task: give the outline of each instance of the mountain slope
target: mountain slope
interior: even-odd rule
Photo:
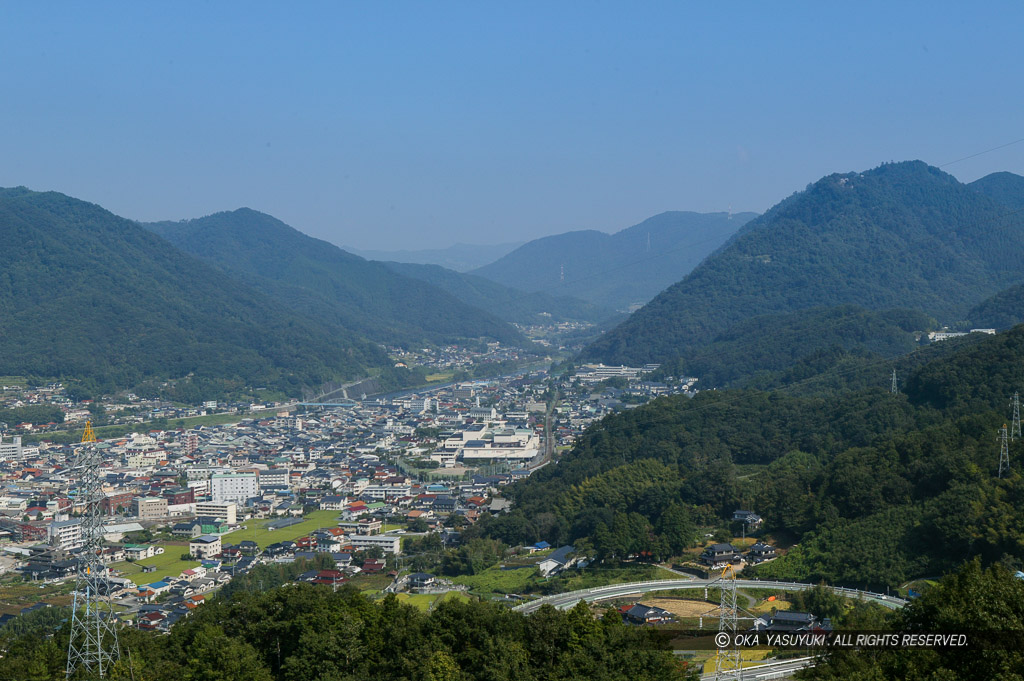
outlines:
[[[306,314],[350,329],[381,343],[394,344],[455,341],[468,338],[489,337],[508,344],[523,344],[525,340],[515,329],[493,315],[465,304],[438,288],[393,272],[380,263],[367,261],[328,243],[305,235],[271,216],[244,208],[187,221],[153,223],[146,226],[182,250],[205,260],[240,278],[248,284]]]
[[[865,360],[905,355],[919,347],[916,333],[935,328],[935,321],[923,314],[906,310],[869,311],[853,304],[828,308],[815,308],[753,317],[736,323],[706,346],[696,349],[676,366],[670,364],[663,367],[666,373],[696,375],[704,388],[728,386],[770,385],[775,381],[787,383],[808,378],[807,368],[791,371],[799,365],[808,364],[811,371],[824,369],[820,363],[823,357],[832,356],[840,360],[850,353],[857,353]]]
[[[683,356],[750,316],[853,303],[871,310],[898,307],[920,310],[946,323],[961,320],[973,304],[1021,279],[1024,250],[1024,215],[1008,215],[1002,205],[962,184],[948,174],[917,161],[884,165],[868,172],[827,176],[746,225],[725,247],[585,351],[584,357],[612,362],[641,363]]]
[[[476,275],[461,273],[436,265],[393,262],[383,262],[389,269],[405,276],[427,282],[444,290],[468,304],[481,309],[485,309],[506,321],[524,324],[534,324],[545,320],[545,314],[555,321],[577,320],[581,321],[600,322],[614,315],[613,311],[588,302],[565,296],[552,296],[542,292],[529,293],[511,288]]]
[[[983,301],[970,310],[966,317],[975,328],[993,328],[1001,330],[1008,328],[1024,321],[1024,284],[1019,284],[1008,288]]]
[[[1008,172],[995,172],[968,184],[967,186],[997,201],[1012,210],[1024,210],[1024,177]]]
[[[458,243],[442,249],[404,250],[387,251],[383,250],[365,250],[342,246],[347,251],[369,260],[415,264],[437,265],[458,272],[465,272],[483,266],[500,258],[522,245],[522,241],[491,245],[482,245]]]
[[[163,239],[97,206],[54,192],[39,193],[20,188],[0,190],[0,249],[5,254],[0,271],[0,311],[5,323],[0,338],[0,374],[85,378],[101,389],[128,387],[150,378],[177,378],[193,373],[197,378],[231,382],[241,386],[271,384],[295,394],[299,387],[363,373],[366,367],[385,364],[388,358],[377,347],[347,331],[301,317],[211,267],[175,249]]]
[[[516,289],[577,297],[602,306],[620,309],[643,303],[691,271],[701,260],[720,246],[738,229],[756,215],[749,213],[730,215],[724,213],[665,212],[612,235],[592,230],[570,232],[531,241],[495,262],[471,272]]]

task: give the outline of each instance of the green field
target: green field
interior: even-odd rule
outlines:
[[[187,543],[183,545],[161,543],[156,545],[164,547],[164,553],[135,563],[123,562],[114,563],[109,566],[113,569],[120,571],[122,576],[132,578],[137,584],[155,582],[166,576],[177,577],[182,571],[199,566],[200,561],[189,561],[181,560],[180,556],[189,550]],[[157,566],[157,571],[150,573],[142,573],[142,566],[151,566]]]
[[[429,611],[438,603],[451,600],[468,601],[469,597],[465,593],[453,591],[442,594],[416,594],[400,593],[396,595],[400,602],[412,605],[425,612]]]
[[[298,538],[309,534],[319,529],[337,527],[339,511],[319,510],[305,515],[301,523],[275,530],[265,530],[266,525],[280,519],[266,519],[250,520],[243,523],[242,528],[222,536],[222,544],[237,544],[245,539],[255,541],[261,549],[278,542],[285,541],[293,541]]]

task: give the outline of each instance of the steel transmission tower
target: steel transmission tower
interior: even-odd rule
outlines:
[[[88,678],[106,678],[120,656],[120,649],[117,632],[117,622],[110,597],[111,590],[102,553],[103,531],[103,493],[100,472],[101,455],[95,446],[96,439],[91,428],[91,422],[87,422],[80,449],[76,456],[75,468],[78,485],[78,498],[85,504],[82,519],[82,547],[80,551],[73,605],[66,671],[66,679],[82,673]]]
[[[1004,472],[1009,472],[1010,466],[1008,452],[1008,436],[1007,427],[1005,424],[1000,430],[1000,457],[999,462],[998,477],[1001,478]]]
[[[1021,437],[1020,409],[1019,398],[1019,393],[1015,391],[1011,405],[1013,406],[1012,423],[1010,433],[1011,441]]]
[[[895,395],[898,391],[897,377],[895,368],[893,368],[891,380],[891,385],[890,392]]]
[[[725,568],[719,581],[721,590],[719,625],[719,633],[725,633],[729,635],[730,647],[719,647],[715,660],[715,681],[720,681],[726,679],[742,679],[742,664],[741,653],[736,642],[736,635],[738,631],[738,616],[736,582],[735,568],[731,565]]]

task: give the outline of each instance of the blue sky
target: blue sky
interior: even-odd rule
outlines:
[[[0,3],[0,185],[59,190],[137,220],[180,219],[246,206],[269,213],[310,234],[353,247],[391,249],[516,241],[574,229],[618,230],[664,210],[761,211],[827,173],[867,169],[885,161],[919,158],[938,166],[1024,137],[1023,40],[1024,3],[1007,3],[728,3],[479,3],[129,3]],[[966,182],[1000,169],[1024,174],[1024,141],[944,168]]]

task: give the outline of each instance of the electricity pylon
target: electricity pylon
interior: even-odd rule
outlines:
[[[82,545],[79,555],[71,621],[66,671],[67,680],[83,672],[87,678],[106,678],[121,655],[117,631],[117,622],[110,597],[111,589],[103,556],[103,491],[100,473],[101,455],[95,446],[96,439],[91,426],[91,422],[87,422],[80,449],[77,453],[74,469],[78,485],[78,498],[85,504],[82,519]]]
[[[895,395],[898,391],[897,377],[895,368],[893,368],[891,380],[891,385],[890,392]]]
[[[999,462],[998,477],[1001,478],[1004,472],[1009,472],[1010,466],[1008,452],[1008,439],[1007,426],[1004,424],[1000,431],[1000,457]]]
[[[1021,437],[1020,407],[1019,400],[1019,393],[1015,392],[1011,403],[1013,408],[1012,423],[1010,433],[1010,439],[1014,440]]]
[[[719,647],[715,660],[715,681],[720,681],[726,679],[740,679],[742,675],[742,662],[741,653],[736,640],[736,635],[738,631],[738,617],[736,581],[736,569],[732,564],[724,569],[719,581],[721,590],[719,622],[719,633],[729,634],[729,647]]]

